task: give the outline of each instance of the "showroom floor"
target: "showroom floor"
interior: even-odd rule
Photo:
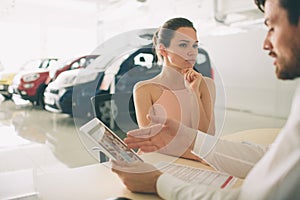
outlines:
[[[73,168],[97,163],[97,161],[85,148],[78,135],[72,118],[66,115],[50,113],[40,108],[33,108],[30,104],[26,106],[16,106],[12,101],[5,101],[0,104],[0,158],[1,162],[0,169],[0,173],[25,169],[31,169],[40,170],[40,172],[50,172],[54,170],[65,168]],[[228,134],[247,129],[266,128],[279,128],[285,123],[285,119],[279,119],[268,117],[258,116],[251,114],[230,110],[226,112],[226,118],[223,130],[223,134]]]

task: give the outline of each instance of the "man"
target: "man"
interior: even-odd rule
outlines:
[[[192,185],[183,182],[169,175],[164,174],[157,170],[151,165],[143,163],[129,166],[125,166],[119,163],[114,163],[114,167],[113,171],[117,173],[129,190],[136,192],[143,192],[156,193],[161,197],[165,199],[277,199],[300,199],[300,96],[300,86],[295,94],[290,115],[285,126],[275,141],[269,149],[264,148],[257,145],[251,144],[236,143],[222,140],[215,141],[214,137],[187,128],[170,119],[164,120],[158,117],[150,117],[154,123],[163,123],[163,127],[157,135],[152,133],[155,128],[151,128],[129,132],[125,142],[132,148],[140,148],[144,151],[149,152],[163,149],[174,138],[176,141],[175,133],[178,131],[177,135],[183,132],[188,138],[192,138],[193,146],[192,151],[211,165],[218,169],[239,177],[245,177],[244,183],[240,188],[227,190],[214,188],[204,185]],[[274,64],[276,67],[276,74],[279,79],[292,79],[300,77],[300,0],[254,0],[259,8],[265,12],[265,23],[268,29],[263,48],[268,51],[270,56],[274,58]],[[149,137],[137,138],[138,134],[149,134]],[[215,144],[213,148],[206,148],[211,144]],[[140,173],[135,173],[144,170],[148,172]],[[181,136],[179,140],[185,140]]]

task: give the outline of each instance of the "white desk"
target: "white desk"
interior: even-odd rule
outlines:
[[[85,199],[90,200],[99,200],[108,199],[114,197],[127,197],[135,200],[140,199],[146,200],[151,199],[161,199],[155,195],[136,194],[129,191],[124,187],[121,181],[116,174],[112,173],[110,168],[102,164],[97,164],[89,166],[66,170],[60,172],[37,175],[37,189],[42,200],[53,200],[64,199],[81,200]],[[223,137],[230,140],[240,141],[244,140],[266,144],[271,143],[276,136],[279,130],[277,129],[258,129],[254,130],[245,131]],[[155,163],[159,161],[170,161],[175,159],[174,157],[153,153],[149,154],[146,154],[142,156],[146,162]],[[196,167],[211,169],[210,167],[205,166],[200,163],[184,159],[176,159],[176,163],[188,165]]]
[[[127,190],[123,185],[121,181],[115,173],[112,173],[110,168],[104,164],[96,164],[88,166],[66,170],[60,172],[50,173],[38,175],[36,184],[41,199],[46,200],[69,199],[75,200],[76,199],[80,200],[84,199],[91,200],[101,200],[116,197],[127,197],[135,200],[138,199],[148,200],[153,199],[160,199],[158,196],[154,195],[134,194]],[[196,167],[211,169],[210,167],[205,166],[200,163],[184,159],[178,159],[170,156],[154,153],[141,155],[146,162],[155,163],[161,161],[172,161],[176,160],[176,163],[184,164]]]
[[[242,131],[227,135],[221,138],[225,139],[238,142],[247,141],[253,142],[258,144],[267,145],[272,143],[275,139],[280,131],[280,129],[276,128],[266,128],[262,129],[256,129],[246,130]]]

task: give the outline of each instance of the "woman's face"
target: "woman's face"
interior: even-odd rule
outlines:
[[[165,54],[164,58],[167,66],[173,67],[178,70],[181,70],[187,68],[191,68],[195,65],[198,52],[198,42],[196,33],[194,29],[189,27],[181,27],[175,31],[174,35],[170,42],[170,46],[165,48]]]

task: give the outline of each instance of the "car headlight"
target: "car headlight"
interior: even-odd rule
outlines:
[[[22,78],[24,81],[25,82],[31,82],[36,80],[41,76],[37,73],[33,73],[33,74],[24,75]]]
[[[25,84],[23,85],[25,89],[28,89],[34,87],[34,84],[32,83],[27,83],[29,84]]]

